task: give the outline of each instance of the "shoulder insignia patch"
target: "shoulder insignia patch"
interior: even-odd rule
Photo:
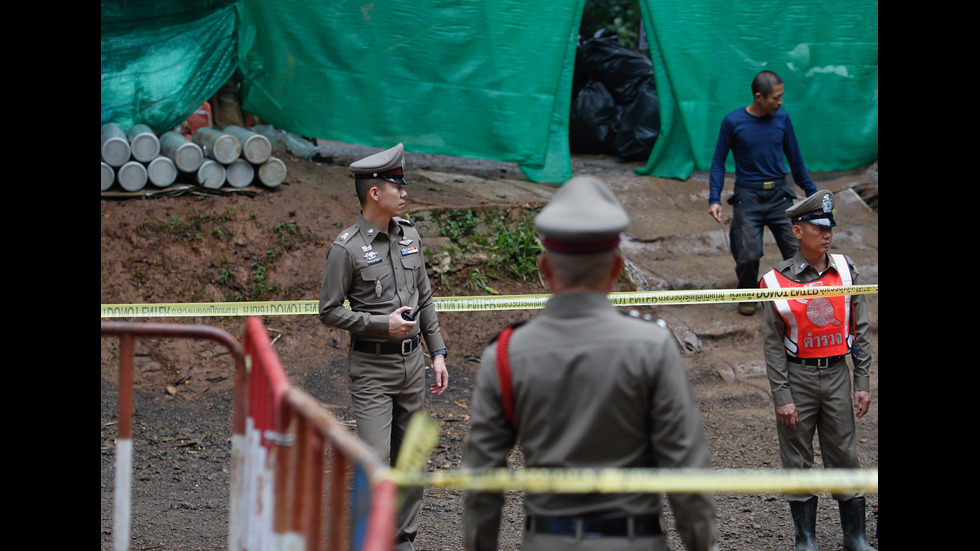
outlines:
[[[355,225],[344,230],[337,238],[335,242],[341,243],[346,242],[351,235],[357,232],[358,227]]]

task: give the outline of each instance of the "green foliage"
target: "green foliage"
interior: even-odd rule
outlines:
[[[440,233],[443,237],[447,237],[457,242],[465,242],[465,238],[474,236],[478,221],[478,218],[472,209],[468,209],[464,211],[455,209],[448,212],[445,219],[440,227]]]
[[[250,263],[250,276],[251,288],[245,288],[235,283],[234,278],[236,274],[235,270],[231,268],[222,269],[218,278],[215,282],[229,287],[234,291],[227,296],[229,301],[253,301],[265,299],[280,290],[278,286],[268,281],[267,272],[272,266],[271,260],[274,256],[268,256],[271,251],[267,251],[265,257],[254,261]]]
[[[543,247],[534,228],[531,216],[521,218],[515,222],[510,222],[506,216],[501,215],[496,220],[492,231],[491,246],[494,253],[494,263],[500,266],[504,266],[513,275],[525,281],[538,277],[537,259],[543,251]]]
[[[472,209],[462,210],[455,209],[439,214],[440,234],[451,239],[461,253],[484,253],[488,259],[483,269],[472,272],[465,286],[486,292],[494,292],[487,284],[487,278],[498,278],[508,275],[526,281],[538,278],[537,259],[543,250],[533,226],[533,217],[537,211],[501,210],[490,209],[477,212]]]
[[[488,282],[488,275],[484,272],[478,269],[474,269],[467,277],[466,287],[483,293],[489,289]]]
[[[274,225],[273,230],[280,238],[280,245],[284,251],[294,250],[298,246],[297,238],[301,238],[305,239],[309,236],[304,232],[293,222],[285,222]]]
[[[170,235],[171,239],[188,239],[198,241],[203,240],[204,236],[208,234],[220,241],[226,235],[231,233],[223,226],[234,219],[236,209],[233,207],[219,213],[205,213],[194,210],[189,218],[175,217],[165,222],[158,222],[153,226],[158,230],[164,230]],[[141,224],[141,228],[147,229],[147,224]]]
[[[231,282],[235,274],[234,270],[230,268],[225,268],[221,270],[219,277],[217,281],[223,284],[227,284]]]
[[[256,300],[262,297],[273,293],[279,290],[277,286],[266,281],[266,271],[270,266],[270,262],[264,262],[256,261],[251,264],[252,270],[252,276],[253,286],[251,294],[248,297],[249,300]]]
[[[638,0],[588,0],[585,5],[579,33],[583,39],[591,38],[597,31],[605,29],[614,32],[618,37],[618,43],[622,46],[636,51],[639,46],[639,31],[642,24],[641,13]]]

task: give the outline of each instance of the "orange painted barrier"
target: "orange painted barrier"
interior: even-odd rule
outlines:
[[[246,432],[247,456],[254,461],[245,468],[247,484],[246,503],[258,504],[247,517],[244,545],[234,549],[319,549],[323,543],[326,549],[336,550],[389,551],[393,546],[395,485],[386,477],[388,469],[365,444],[343,426],[307,393],[290,385],[260,318],[248,318],[244,352],[249,360],[249,409]],[[330,476],[324,512],[324,469],[329,469]],[[368,511],[347,504],[365,502],[371,503]],[[274,486],[274,494],[261,494],[259,489]],[[255,483],[266,479],[274,481],[271,485]]]
[[[102,334],[120,338],[119,428],[116,447],[116,481],[114,507],[114,551],[129,549],[130,482],[132,454],[131,432],[134,338],[157,337],[207,339],[226,345],[236,364],[228,548],[233,551],[259,551],[276,549],[390,551],[393,545],[396,485],[388,475],[388,467],[379,461],[372,451],[308,394],[290,384],[260,318],[248,318],[243,346],[223,331],[207,326],[102,322]]]

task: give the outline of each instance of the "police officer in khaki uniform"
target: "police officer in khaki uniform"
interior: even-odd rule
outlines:
[[[765,307],[764,345],[767,368],[777,419],[777,430],[782,466],[786,469],[809,469],[814,461],[813,437],[819,436],[823,465],[828,468],[860,469],[856,450],[855,417],[862,418],[870,408],[869,368],[872,361],[867,306],[863,295],[769,301]],[[759,286],[772,289],[781,288],[857,285],[860,277],[849,257],[829,253],[835,225],[833,192],[821,190],[785,210],[800,248],[793,258],[782,261],[763,277]],[[834,494],[838,499],[845,551],[871,551],[865,535],[866,507],[864,493]],[[816,550],[815,535],[817,496],[811,495],[787,495],[794,524],[797,551]],[[854,365],[852,394],[851,374],[845,359],[850,354]]]
[[[406,206],[403,144],[352,163],[349,168],[355,174],[355,186],[362,210],[355,223],[341,232],[327,252],[319,302],[319,318],[326,325],[340,328],[350,332],[349,365],[350,391],[359,436],[378,453],[382,460],[394,465],[410,416],[423,407],[425,372],[422,340],[431,352],[434,381],[430,386],[431,394],[440,395],[447,389],[446,347],[441,334],[423,258],[420,235],[409,221],[400,217]],[[399,512],[396,540],[399,549],[411,549],[417,530],[417,514],[421,507],[422,487],[408,490]],[[343,306],[346,298],[351,308]]]
[[[566,469],[591,468],[710,468],[710,457],[697,405],[671,333],[657,325],[619,313],[607,298],[625,264],[616,247],[629,219],[615,196],[598,179],[578,176],[564,184],[534,220],[546,249],[538,265],[553,294],[539,316],[529,323],[504,330],[484,352],[472,399],[470,431],[463,454],[464,469],[505,468],[510,449],[519,441],[527,468]],[[580,549],[599,550],[667,549],[662,516],[663,496],[656,493],[528,494],[524,500],[527,522],[522,550]],[[680,535],[690,551],[702,551],[715,548],[716,525],[713,495],[703,494],[669,495]],[[500,492],[467,492],[464,503],[465,549],[472,551],[496,550],[503,498]]]

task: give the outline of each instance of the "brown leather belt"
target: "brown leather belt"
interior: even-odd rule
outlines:
[[[398,342],[367,341],[365,340],[353,340],[351,347],[355,351],[374,354],[393,354],[408,355],[421,345],[421,334],[419,333],[415,337]]]

